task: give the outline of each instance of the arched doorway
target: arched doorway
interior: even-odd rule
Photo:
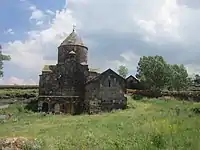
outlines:
[[[49,108],[49,106],[47,102],[44,102],[42,105],[42,112],[48,112]]]
[[[54,112],[56,113],[60,113],[60,104],[56,103],[54,106]]]

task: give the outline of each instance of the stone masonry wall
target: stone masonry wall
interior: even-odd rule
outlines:
[[[60,112],[69,113],[79,113],[79,110],[83,109],[79,107],[81,106],[80,104],[82,100],[83,102],[83,100],[79,98],[81,97],[70,97],[56,96],[58,97],[52,96],[53,97],[49,96],[44,96],[46,97],[39,97],[38,102],[38,110],[41,111],[42,111],[42,106],[46,103],[48,106],[48,112],[55,112],[55,106],[56,104],[60,105],[60,109],[62,106],[62,111]],[[71,112],[71,108],[68,107],[72,107],[73,105],[73,112]]]
[[[44,72],[42,73],[44,74],[40,75],[39,92],[40,95],[54,95],[73,96],[79,96],[84,97],[84,85],[86,81],[88,69],[88,67],[89,66],[85,65],[84,66],[78,63],[74,62],[67,62],[64,64],[59,64],[57,65],[57,69],[54,71]]]
[[[100,100],[99,102],[99,80],[98,80],[94,82],[86,85],[85,90],[85,102],[84,100],[85,108],[85,112],[88,112],[90,114],[97,113],[101,111],[101,106],[100,108],[101,102]]]
[[[127,100],[125,96],[124,95],[124,85],[119,82],[118,78],[110,76],[111,77],[103,78],[105,79],[101,80],[101,84],[100,88],[99,95],[101,102],[101,107],[102,111],[111,111],[113,109],[125,109],[127,105]]]

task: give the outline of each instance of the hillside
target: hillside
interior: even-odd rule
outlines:
[[[140,101],[134,101],[129,96],[129,109],[122,111],[114,111],[111,113],[105,113],[97,115],[90,115],[72,116],[58,115],[54,116],[50,115],[45,116],[41,114],[34,113],[26,111],[19,105],[11,105],[8,109],[0,111],[13,113],[14,114],[11,119],[5,121],[0,124],[0,137],[17,137],[19,136],[31,138],[37,138],[42,143],[43,149],[56,150],[79,149],[123,149],[149,150],[162,149],[172,149],[199,150],[200,148],[199,140],[200,134],[200,116],[195,108],[200,108],[200,103],[183,102],[174,100],[169,101],[148,99]]]

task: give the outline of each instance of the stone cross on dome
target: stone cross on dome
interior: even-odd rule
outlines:
[[[76,25],[73,25],[73,31],[75,31]]]

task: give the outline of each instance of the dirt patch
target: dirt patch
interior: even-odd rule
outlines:
[[[0,141],[0,150],[23,150],[25,149],[38,150],[42,147],[41,146],[39,143],[36,139],[30,139],[23,137],[13,137],[11,138],[1,138]]]

